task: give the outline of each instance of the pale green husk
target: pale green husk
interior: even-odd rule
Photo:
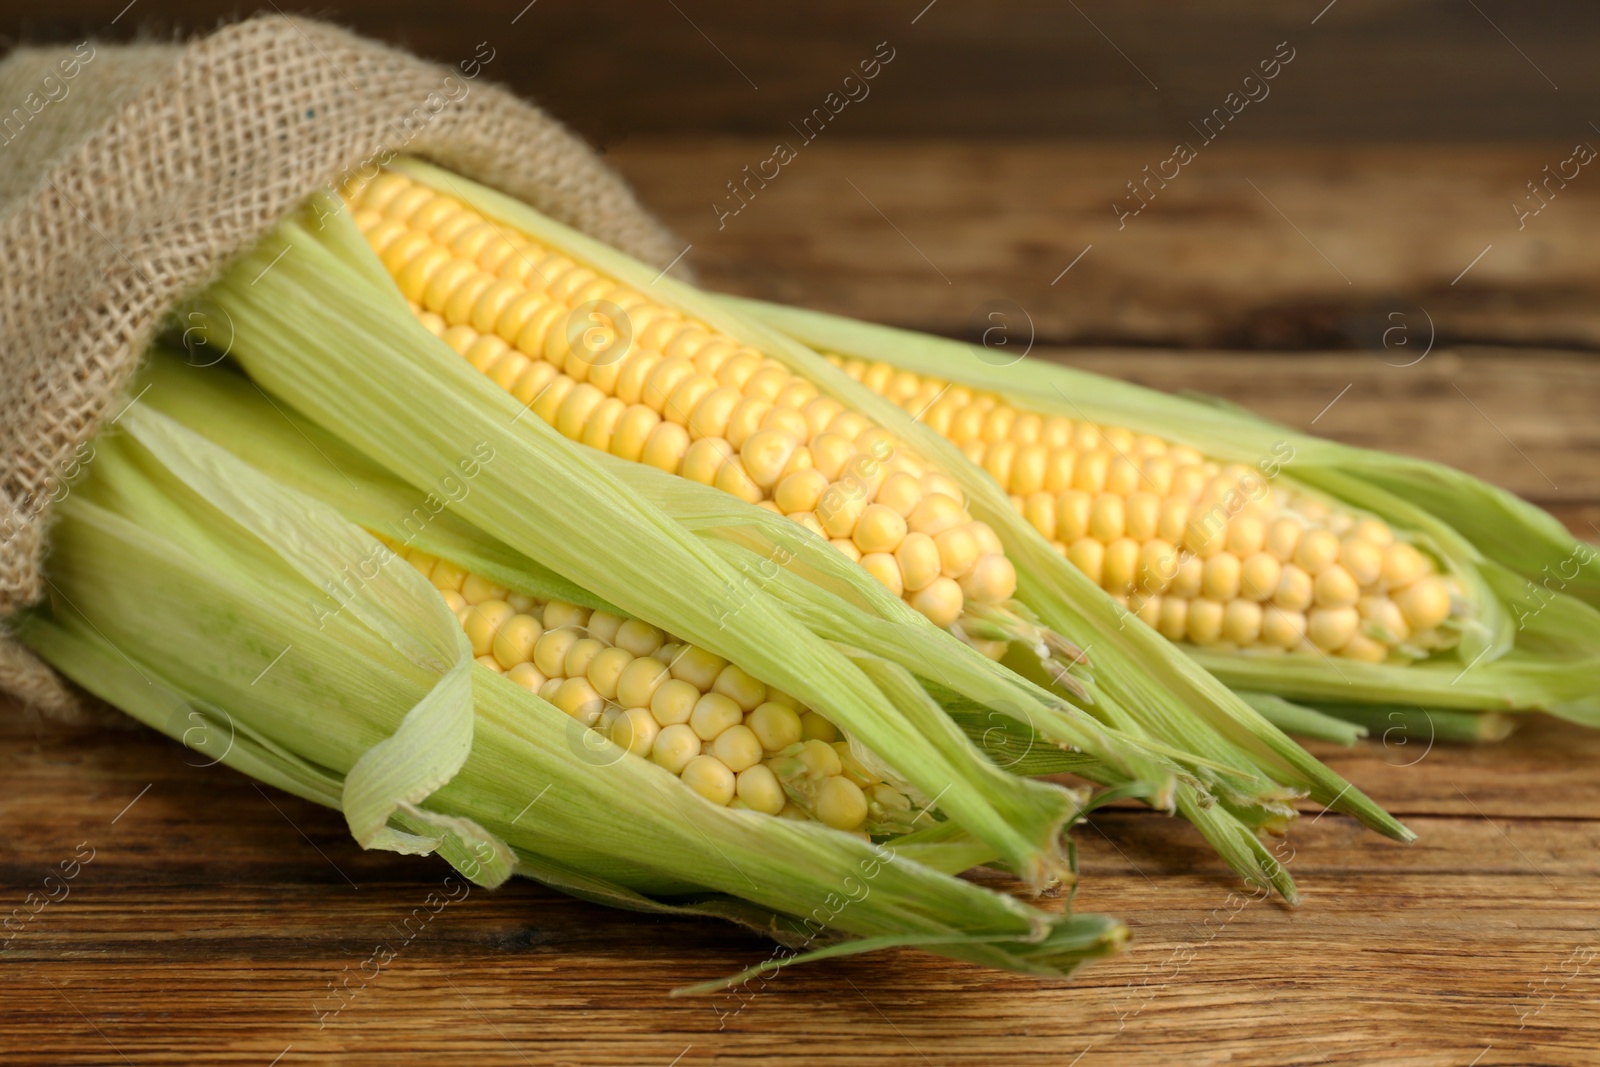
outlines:
[[[793,944],[826,945],[846,935],[864,939],[837,952],[901,944],[1029,974],[1057,975],[1119,946],[1127,930],[1104,916],[1055,916],[910,859],[962,861],[960,840],[907,845],[907,856],[825,828],[709,805],[661,767],[576,735],[574,721],[536,696],[474,664],[455,618],[425,579],[335,510],[280,484],[141,402],[98,439],[88,477],[60,504],[49,565],[51,602],[24,621],[19,632],[46,659],[85,687],[209,757],[316,802],[342,809],[362,846],[412,853],[438,851],[470,879],[494,886],[515,870],[581,896],[631,908],[717,915],[740,921]]]
[[[1368,734],[1367,728],[1358,722],[1294,703],[1273,694],[1239,691],[1238,696],[1285,733],[1336,743],[1349,747]]]
[[[728,304],[822,351],[875,360],[995,393],[1017,407],[1130,428],[1186,444],[1221,461],[1255,465],[1265,457],[1290,456],[1280,477],[1387,520],[1437,557],[1464,585],[1477,613],[1456,649],[1410,665],[1372,664],[1310,656],[1257,656],[1189,650],[1196,660],[1234,688],[1272,693],[1317,706],[1406,703],[1436,708],[1545,711],[1600,726],[1600,557],[1600,549],[1572,537],[1553,516],[1511,494],[1442,464],[1338,444],[1277,424],[1218,400],[1169,394],[1030,357],[1006,367],[991,366],[964,343],[766,303],[724,298]]]

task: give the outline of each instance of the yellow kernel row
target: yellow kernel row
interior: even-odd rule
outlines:
[[[1317,652],[1372,662],[1412,658],[1451,644],[1450,619],[1464,609],[1453,581],[1440,573],[1434,560],[1398,536],[1384,521],[1342,510],[1299,488],[1273,484],[1256,468],[1212,461],[1193,448],[1132,430],[1014,408],[998,396],[878,363],[829,356],[848,375],[913,413],[955,444],[1005,488],[1016,511],[1077,568],[1169,639],[1217,649]]]
[[[452,563],[403,547],[399,552],[440,591],[461,622],[478,663],[537,694],[585,726],[599,731],[623,749],[661,765],[710,802],[793,818],[816,819],[842,831],[895,824],[911,803],[855,759],[831,722],[707,650],[674,639],[650,624],[556,600],[544,601],[514,593]]]
[[[967,601],[999,605],[1015,593],[1016,574],[994,532],[965,513],[958,484],[910,455],[893,436],[759,352],[684,316],[402,175],[389,172],[346,192],[355,220],[421,321],[472,365],[570,439],[707,484],[783,515],[823,537],[942,628],[957,622]]]

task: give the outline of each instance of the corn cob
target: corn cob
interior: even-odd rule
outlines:
[[[723,297],[723,304],[831,357],[874,401],[929,408],[912,440],[931,455],[943,455],[931,437],[963,451],[1007,496],[1018,525],[1121,602],[1119,626],[1135,615],[1182,645],[1193,659],[1241,693],[1289,697],[1345,718],[1356,704],[1492,711],[1542,710],[1600,727],[1600,549],[1576,539],[1551,515],[1511,494],[1443,465],[1322,440],[1210,398],[1176,396],[1042,360],[1026,359],[999,370],[975,358],[967,344],[777,305]],[[1025,588],[1046,569],[1017,542],[1006,540]]]
[[[456,199],[391,171],[346,192],[353,216],[422,323],[478,369],[570,439],[725,490],[748,502],[785,515],[823,537],[941,628],[957,623],[967,602],[998,606],[1013,597],[1017,575],[993,530],[966,513],[958,485],[912,456],[894,436],[760,352],[487,218]],[[1004,642],[985,641],[978,647],[997,658]]]
[[[1255,468],[1209,459],[1193,448],[1150,434],[1016,408],[997,395],[878,362],[828,355],[851,378],[916,414],[998,481],[1016,510],[1061,554],[1137,616],[1170,639],[1220,651],[1324,653],[1366,662],[1411,661],[1455,645],[1458,633],[1445,625],[1471,610],[1459,584],[1440,574],[1437,562],[1379,518],[1361,515],[1296,486],[1265,488]],[[1254,501],[1235,511],[1224,506],[1230,495]]]
[[[129,406],[114,433],[99,438],[94,469],[60,505],[49,562],[53,599],[18,622],[22,638],[63,672],[157,730],[257,779],[342,812],[361,847],[441,855],[473,882],[492,887],[517,872],[588,899],[637,910],[729,918],[788,942],[823,946],[818,956],[900,944],[1040,976],[1062,976],[1087,958],[1117,951],[1128,931],[1106,916],[1049,914],[950,875],[992,855],[946,823],[927,843],[898,837],[893,847],[874,845],[811,820],[782,819],[703,802],[683,781],[644,759],[574,760],[569,717],[526,689],[472,664],[472,643],[438,591],[332,508],[288,488],[147,405]],[[357,571],[362,577],[334,612],[307,611]],[[864,883],[872,887],[841,906],[838,889]]]
[[[382,538],[436,587],[463,627],[478,665],[510,679],[634,755],[646,757],[677,775],[709,802],[796,819],[816,819],[835,829],[878,834],[905,833],[916,817],[910,799],[865,765],[830,721],[705,649],[674,639],[648,623],[566,602],[514,593],[445,559]]]

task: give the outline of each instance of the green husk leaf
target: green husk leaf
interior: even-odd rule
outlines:
[[[791,965],[899,947],[963,946],[980,940],[969,935],[953,935],[944,937],[919,939],[895,936],[888,936],[837,943],[782,959],[770,959],[731,976],[675,989],[670,995],[674,997],[715,992],[780,970]],[[1100,955],[1116,951],[1126,936],[1125,929],[1108,923],[1100,916],[1075,916],[1070,926],[1063,924],[1051,932],[1050,942],[1036,951],[1041,955],[1063,953],[1073,957]]]
[[[1294,703],[1272,694],[1241,691],[1238,695],[1277,727],[1287,733],[1335,743],[1349,747],[1368,734],[1367,728],[1357,722],[1327,714],[1314,708]]]
[[[951,710],[947,704],[947,712],[958,727],[1000,767],[1011,773],[1029,777],[1069,773],[1091,776],[1096,769],[1093,760],[1081,753],[1051,743],[1026,726],[996,712],[985,709],[967,710]]]
[[[409,710],[391,734],[363,752],[345,778],[341,803],[352,833],[362,847],[425,855],[439,848],[446,834],[482,846],[494,859],[482,874],[494,885],[510,875],[511,858],[504,845],[466,820],[440,821],[415,807],[453,778],[467,758],[472,743],[471,650],[452,614],[419,576],[394,582],[361,582],[329,614],[344,612],[382,638],[417,668],[437,676],[437,682]],[[198,447],[197,435],[146,409],[134,408],[118,422],[162,469],[260,545],[273,551],[285,566],[314,587],[335,588],[342,578],[341,561],[369,549],[372,540],[331,510],[292,496],[269,479],[217,449]],[[420,835],[390,827],[391,816],[399,810],[436,831]],[[369,562],[376,568],[385,550]],[[279,658],[294,652],[291,642]]]
[[[1467,711],[1375,704],[1321,705],[1321,713],[1358,725],[1386,746],[1406,744],[1413,740],[1424,742],[1425,747],[1436,740],[1459,743],[1478,743],[1497,742],[1509,737],[1519,727],[1521,719],[1518,715],[1495,712]]]
[[[322,806],[338,809],[342,801],[343,777],[269,740],[219,707],[182,690],[177,684],[147,668],[142,669],[91,627],[54,620],[47,613],[25,616],[20,632],[30,647],[82,686],[139,721],[193,749],[202,759],[191,764],[200,766],[227,765],[265,784]]]
[[[148,354],[134,385],[143,405],[159,411],[225,449],[275,480],[338,510],[347,520],[396,542],[451,560],[471,571],[531,595],[612,611],[618,609],[550,568],[488,536],[444,507],[444,486],[435,485],[419,491],[288,406],[274,401],[231,363],[192,365],[180,349],[157,343]]]

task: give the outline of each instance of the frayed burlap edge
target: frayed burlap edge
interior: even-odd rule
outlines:
[[[548,115],[491,85],[494,51],[485,45],[452,68],[425,61],[320,22],[276,16],[255,17],[183,46],[82,44],[75,49],[20,50],[0,65],[0,236],[5,252],[0,285],[0,619],[8,619],[49,592],[42,568],[51,501],[70,491],[80,448],[121,405],[123,388],[165,316],[314,192],[400,153],[416,154],[494,187],[645,260],[665,264],[678,252],[665,230],[640,207],[621,179]],[[0,689],[35,707],[66,717],[82,708],[75,690],[0,629]]]

